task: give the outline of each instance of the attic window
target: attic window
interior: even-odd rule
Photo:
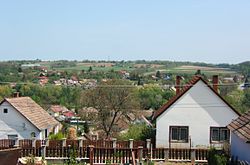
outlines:
[[[8,109],[6,108],[4,108],[3,111],[4,113],[8,113]]]

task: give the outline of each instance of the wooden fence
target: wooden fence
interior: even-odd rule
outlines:
[[[128,141],[106,140],[89,141],[80,139],[78,140],[48,140],[44,141],[40,140],[29,140],[20,140],[16,141],[10,140],[0,140],[0,149],[3,148],[19,147],[21,150],[21,157],[33,155],[34,156],[43,156],[47,159],[69,159],[72,153],[79,160],[84,160],[90,162],[90,164],[103,164],[110,163],[114,164],[119,163],[131,163],[136,160],[137,162],[146,161],[167,161],[198,162],[207,162],[208,156],[208,149],[188,149],[151,148],[151,143],[149,139],[147,142],[141,141],[136,141],[130,140]]]

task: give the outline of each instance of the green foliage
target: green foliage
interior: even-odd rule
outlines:
[[[68,150],[68,158],[65,163],[67,164],[74,165],[78,165],[79,164],[76,158],[77,154],[77,152],[75,148],[76,147],[69,147]]]
[[[149,139],[153,137],[154,137],[154,130],[150,127],[149,127],[144,124],[133,124],[132,126],[131,124],[128,130],[128,132],[121,134],[118,138],[122,140],[127,140],[131,139],[138,140],[144,140]]]
[[[235,90],[231,92],[227,95],[226,94],[225,98],[229,104],[233,106],[235,109],[241,113],[243,113],[250,109],[250,89],[248,89],[243,91],[241,90]]]
[[[161,89],[161,87],[157,85],[146,85],[143,87],[138,89],[140,90],[137,91],[137,95],[139,99],[140,105],[142,109],[148,109],[152,108],[153,109],[157,109],[170,98],[173,96],[173,92],[169,91],[170,90],[165,90]]]
[[[227,156],[221,151],[221,153],[217,153],[219,152],[214,148],[211,148],[209,152],[208,159],[208,165],[226,165],[228,160]]]
[[[4,86],[0,86],[0,100],[1,100],[6,97],[10,97],[12,93],[12,91],[11,87],[7,85],[2,85]]]
[[[65,106],[69,108],[73,108],[78,109],[80,108],[80,99],[76,99],[76,98],[80,98],[81,93],[81,89],[79,87],[69,88],[71,87],[57,86],[50,85],[48,86],[41,86],[37,84],[24,84],[26,85],[21,85],[19,91],[21,92],[22,96],[29,96],[46,109],[48,109],[49,105],[56,104],[64,105]]]
[[[62,132],[58,132],[57,134],[53,134],[49,135],[48,139],[49,138],[51,140],[61,140],[66,137],[64,135]]]
[[[159,78],[161,78],[161,74],[159,70],[156,72],[156,77]]]

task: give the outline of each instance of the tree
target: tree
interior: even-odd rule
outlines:
[[[163,90],[160,86],[156,85],[146,85],[143,87],[138,89],[137,94],[139,99],[140,105],[142,109],[150,109],[150,108],[154,109],[158,109],[165,101],[170,99],[173,95],[173,94],[174,93],[169,90]]]
[[[97,121],[97,125],[105,132],[106,138],[110,137],[111,136],[114,131],[115,133],[114,127],[119,121],[122,117],[125,117],[130,113],[134,112],[138,107],[138,103],[135,98],[134,95],[134,88],[129,81],[119,80],[111,80],[106,82],[102,82],[100,85],[93,89],[89,89],[85,94],[85,98],[84,98],[86,106],[95,108],[98,110]]]
[[[156,72],[156,77],[160,79],[161,78],[161,74],[159,70]]]
[[[10,97],[12,93],[12,90],[10,86],[4,85],[2,86],[0,86],[0,100],[1,100],[5,97]]]
[[[88,72],[91,72],[93,70],[91,65],[88,70]]]

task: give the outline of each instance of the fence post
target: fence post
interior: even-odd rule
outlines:
[[[94,146],[93,145],[89,145],[87,149],[88,149],[89,157],[89,161],[90,165],[93,165],[94,163]]]
[[[195,163],[195,157],[196,153],[195,155],[195,149],[191,149],[191,164],[194,165]]]
[[[32,147],[35,148],[36,148],[36,139],[34,138],[32,138]]]
[[[79,148],[83,147],[83,138],[79,137],[81,138],[78,138],[79,142]]]
[[[115,138],[112,139],[113,143],[113,148],[116,148],[117,146],[117,139]]]
[[[165,162],[168,162],[169,158],[169,149],[168,148],[164,148],[164,156]]]
[[[143,152],[143,146],[138,146],[138,160],[139,164],[142,164]]]
[[[47,139],[43,140],[42,141],[41,147],[42,149],[42,153],[41,151],[42,157],[44,157],[45,159],[46,155],[46,146],[49,145],[49,140]]]
[[[129,139],[129,148],[132,149],[133,149],[133,139]]]
[[[62,146],[65,147],[66,147],[66,138],[62,138]]]
[[[146,145],[147,149],[150,149],[151,145],[151,139],[146,139]]]
[[[15,138],[15,142],[14,147],[17,147],[15,148],[19,147],[19,139],[17,138]]]

